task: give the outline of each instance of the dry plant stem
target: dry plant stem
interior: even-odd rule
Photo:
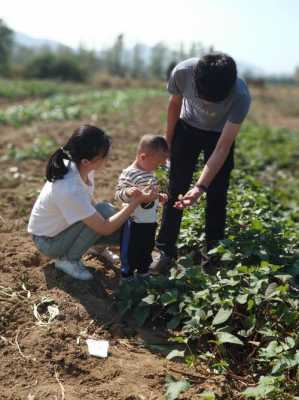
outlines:
[[[65,398],[65,391],[64,387],[59,378],[59,375],[57,370],[55,366],[55,378],[59,385],[61,390],[61,400],[64,400]]]
[[[8,226],[6,221],[0,214],[0,219],[6,227],[7,226]]]
[[[19,352],[24,359],[31,359],[34,361],[36,360],[30,356],[28,356],[24,355],[24,354],[21,350],[18,340],[18,336],[20,332],[20,328],[18,328],[17,333],[15,339],[15,343],[17,347]]]
[[[228,375],[235,379],[241,384],[247,387],[248,386],[254,386],[257,384],[251,384],[247,382],[242,381],[248,377],[241,377],[235,374],[231,371],[228,371]]]

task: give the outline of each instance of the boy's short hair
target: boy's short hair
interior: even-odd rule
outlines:
[[[225,53],[211,53],[204,56],[199,60],[194,70],[194,79],[197,93],[199,97],[208,101],[215,102],[222,101],[228,96],[236,81],[237,77],[237,68],[234,59]]]
[[[143,152],[162,152],[166,153],[169,152],[168,144],[163,136],[149,134],[145,134],[147,135],[142,136],[139,142],[137,150],[138,153]]]

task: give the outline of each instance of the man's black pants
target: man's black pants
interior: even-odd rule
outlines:
[[[161,226],[156,245],[161,250],[170,257],[176,257],[176,248],[175,244],[179,234],[182,215],[182,211],[174,208],[173,205],[180,194],[185,194],[191,185],[193,174],[196,168],[199,154],[203,151],[204,157],[204,162],[206,163],[216,146],[221,133],[196,129],[180,119],[176,125],[171,150],[171,155],[170,159],[171,163],[169,178],[169,200],[164,207]],[[208,188],[205,215],[205,227],[206,241],[208,249],[212,248],[215,243],[224,238],[224,233],[226,218],[227,190],[228,190],[230,174],[234,166],[234,147],[233,145],[224,164],[217,174]]]

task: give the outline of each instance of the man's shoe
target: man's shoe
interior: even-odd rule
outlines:
[[[93,279],[93,275],[88,271],[81,261],[71,261],[64,258],[61,258],[54,261],[56,269],[63,271],[63,272],[72,277],[79,280],[89,280]]]
[[[160,254],[156,257],[154,259],[150,266],[150,270],[152,274],[160,274],[158,273],[164,274],[168,274],[170,271],[171,266],[173,262],[173,258],[169,256],[167,256],[164,252],[160,252]]]

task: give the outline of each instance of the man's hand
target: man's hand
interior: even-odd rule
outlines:
[[[192,205],[199,199],[204,192],[199,188],[195,186],[187,192],[184,196],[180,195],[179,194],[178,200],[174,203],[174,207],[178,209],[183,209]]]
[[[165,193],[159,193],[159,201],[163,206],[168,200],[168,195]]]

